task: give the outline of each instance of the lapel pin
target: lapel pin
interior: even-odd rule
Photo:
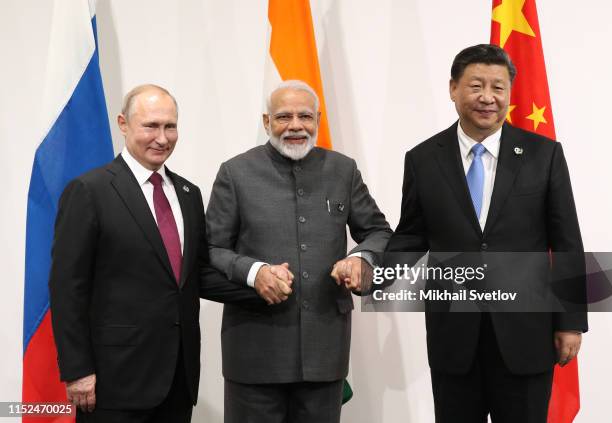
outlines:
[[[345,207],[343,203],[339,203],[337,207],[338,211],[343,212]]]
[[[185,185],[182,187],[184,191],[188,193],[190,190],[188,186]]]
[[[515,147],[514,150],[515,155],[522,155],[523,153],[523,149],[519,147]]]

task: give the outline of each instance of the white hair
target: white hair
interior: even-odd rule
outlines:
[[[314,98],[315,106],[315,113],[319,112],[319,100],[318,96],[312,87],[305,82],[300,80],[286,80],[277,85],[269,94],[266,101],[266,105],[268,114],[272,113],[271,112],[272,106],[272,98],[273,94],[280,90],[287,89],[295,90],[300,91],[304,91],[310,94]]]

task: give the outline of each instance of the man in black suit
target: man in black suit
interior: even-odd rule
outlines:
[[[406,153],[402,206],[400,222],[387,247],[388,252],[474,252],[483,251],[506,252],[582,252],[582,244],[569,175],[561,144],[505,123],[515,69],[507,54],[496,45],[477,45],[463,50],[456,56],[451,69],[450,96],[460,117],[458,122]],[[564,365],[574,358],[580,347],[581,333],[587,331],[587,318],[584,312],[494,313],[435,313],[426,305],[427,344],[437,423],[485,423],[489,413],[493,422],[546,422],[554,363]]]
[[[50,279],[51,312],[61,378],[66,384],[68,400],[78,406],[77,421],[114,422],[189,422],[197,398],[200,364],[199,298],[243,303],[264,304],[252,290],[232,284],[209,266],[205,218],[200,189],[164,166],[178,139],[176,100],[164,89],[150,84],[135,88],[126,95],[118,123],[125,138],[125,148],[117,158],[106,166],[91,171],[70,182],[60,199],[55,231]]]

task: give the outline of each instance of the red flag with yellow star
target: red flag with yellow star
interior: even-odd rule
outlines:
[[[500,46],[509,54],[517,68],[517,74],[512,86],[511,103],[508,113],[508,121],[518,127],[555,139],[555,133],[541,38],[539,27],[535,0],[493,0],[491,36],[491,43]]]
[[[511,99],[507,119],[512,124],[525,130],[532,131],[552,139],[556,139],[540,31],[535,0],[493,0],[491,35],[491,43],[500,46],[509,54],[517,69],[517,74],[512,86]],[[552,394],[549,407],[548,423],[571,423],[578,412],[580,404],[577,360],[575,359],[564,367],[555,366],[554,373]]]

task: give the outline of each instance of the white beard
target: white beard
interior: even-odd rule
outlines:
[[[292,133],[291,135],[306,136],[306,142],[301,144],[292,144],[285,142],[285,138],[289,135],[289,131],[285,131],[280,137],[276,137],[270,133],[270,141],[273,147],[282,155],[295,161],[303,159],[312,149],[315,146],[317,138],[317,132],[312,137],[305,131],[296,134]]]

